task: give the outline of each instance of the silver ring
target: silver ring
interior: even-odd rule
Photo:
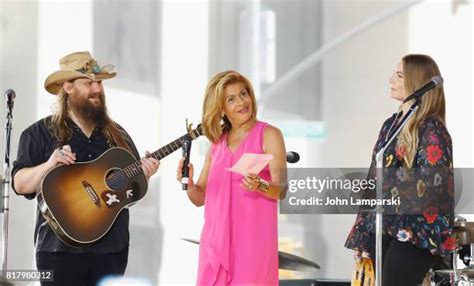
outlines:
[[[64,156],[64,151],[61,149],[59,150],[60,156]]]

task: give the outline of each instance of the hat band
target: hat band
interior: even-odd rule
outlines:
[[[76,71],[84,74],[88,73],[89,74],[97,74],[101,72],[101,68],[97,65],[93,65],[92,68],[82,67],[84,68],[76,69]]]

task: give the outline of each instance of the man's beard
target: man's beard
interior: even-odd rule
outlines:
[[[73,96],[69,96],[68,104],[70,109],[78,116],[82,119],[94,123],[98,127],[104,126],[107,118],[107,109],[105,103],[105,96],[103,92],[99,95],[93,95],[99,97],[100,103],[98,104],[94,104],[89,101],[89,97],[84,99],[85,98],[76,98]]]

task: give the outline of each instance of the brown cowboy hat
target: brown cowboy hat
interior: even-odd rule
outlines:
[[[45,81],[44,86],[47,91],[52,94],[57,95],[61,89],[64,82],[79,78],[88,78],[92,80],[97,81],[112,78],[116,76],[116,71],[115,66],[111,65],[100,67],[88,51],[81,52],[75,52],[61,58],[59,62],[60,66],[60,70],[53,73],[48,76]]]

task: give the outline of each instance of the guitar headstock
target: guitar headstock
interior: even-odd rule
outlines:
[[[193,140],[202,135],[203,135],[203,132],[201,123],[199,123],[197,127],[194,129],[192,129],[192,123],[190,124],[188,124],[188,119],[186,119],[186,126],[188,133],[192,140]]]

